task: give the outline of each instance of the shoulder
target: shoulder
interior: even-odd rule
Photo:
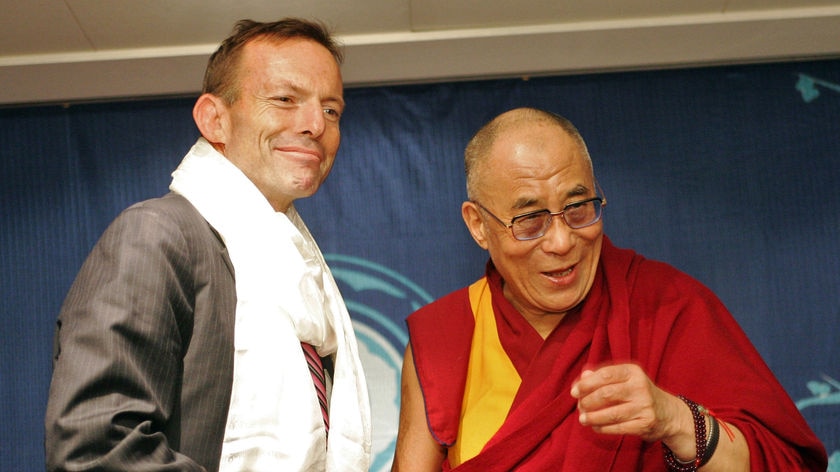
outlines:
[[[204,239],[208,240],[221,239],[215,231],[192,204],[184,197],[173,193],[169,193],[161,197],[138,202],[122,211],[106,230],[106,236],[110,233],[117,233],[121,239],[134,239],[152,244],[168,241],[176,245],[179,240],[188,241],[193,244],[198,240]]]
[[[712,295],[710,290],[697,279],[666,262],[648,258],[630,249],[617,248],[610,243],[605,243],[602,255],[602,262],[608,275],[608,279],[623,278],[628,290],[629,294],[635,297],[652,297],[656,298],[695,294],[707,296]]]
[[[649,323],[661,330],[680,320],[695,323],[699,320],[716,323],[729,322],[731,316],[722,302],[712,290],[692,276],[665,262],[646,258],[630,250],[612,247],[603,253],[607,282],[614,306],[627,306],[627,315],[633,318],[640,326]]]
[[[202,216],[194,206],[184,197],[173,193],[169,193],[161,197],[138,202],[124,210],[117,218],[130,220],[152,218],[160,220],[162,224],[168,223],[181,225],[186,224],[195,224],[206,223]]]
[[[665,262],[655,260],[645,259],[639,264],[633,292],[636,297],[652,297],[661,301],[671,301],[682,300],[686,303],[690,300],[704,300],[708,302],[719,303],[717,296],[705,285],[694,277]]]
[[[88,256],[84,266],[107,267],[114,271],[132,266],[137,271],[143,270],[148,271],[153,268],[170,267],[182,276],[197,265],[213,264],[216,259],[224,260],[226,252],[224,243],[218,234],[192,205],[183,197],[171,193],[162,197],[146,200],[135,204],[122,211],[105,230]]]
[[[406,320],[410,340],[415,356],[415,362],[421,362],[430,355],[439,358],[444,362],[451,357],[450,349],[461,350],[466,346],[468,350],[473,333],[475,323],[469,299],[469,289],[465,287],[442,297],[409,315]]]
[[[420,308],[408,316],[407,321],[410,325],[413,323],[435,323],[436,320],[445,319],[449,322],[458,313],[462,313],[471,314],[468,287],[463,287],[439,298],[432,302]]]

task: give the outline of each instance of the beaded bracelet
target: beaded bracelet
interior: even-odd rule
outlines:
[[[710,458],[711,454],[707,455],[707,441],[706,422],[705,417],[708,413],[706,409],[700,405],[680,395],[679,398],[687,404],[692,413],[695,430],[696,452],[696,458],[688,463],[684,463],[678,460],[670,449],[663,443],[665,462],[669,471],[674,472],[694,472]],[[717,424],[713,419],[712,433],[716,443],[714,445],[716,448],[717,442],[715,433]],[[714,452],[714,448],[709,448],[711,452]]]

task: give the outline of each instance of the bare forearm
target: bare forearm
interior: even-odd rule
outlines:
[[[427,426],[425,408],[419,381],[416,374],[412,353],[409,346],[406,350],[402,374],[402,395],[399,428],[395,456],[392,466],[392,472],[433,472],[440,471],[445,455],[443,447],[434,440]]]
[[[705,472],[742,471],[750,471],[750,464],[749,449],[746,441],[741,431],[732,425],[720,422],[721,431],[717,448],[707,464],[701,469]],[[732,435],[731,439],[726,432],[726,428],[730,431]]]
[[[667,438],[663,438],[663,442],[666,446],[666,461],[675,460],[679,463],[696,463],[704,471],[750,471],[749,449],[743,434],[735,427],[718,419],[703,407],[688,400],[679,400],[680,405],[674,423],[679,425],[677,433]]]

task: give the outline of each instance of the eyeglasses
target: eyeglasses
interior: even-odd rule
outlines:
[[[545,234],[551,223],[554,216],[559,216],[571,229],[578,229],[590,226],[598,222],[602,214],[602,209],[606,204],[606,200],[599,197],[589,199],[568,204],[561,211],[551,212],[547,209],[539,210],[514,216],[508,224],[495,215],[477,201],[473,202],[502,225],[510,229],[514,238],[520,241],[525,241],[540,238]]]

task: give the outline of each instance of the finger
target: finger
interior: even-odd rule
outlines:
[[[629,380],[622,382],[603,385],[592,391],[585,394],[581,393],[578,399],[578,407],[581,412],[588,413],[622,405],[631,405],[637,411],[655,411],[655,395],[651,389],[652,385],[648,381],[638,382],[647,378],[635,376]]]
[[[571,390],[571,394],[573,398],[580,398],[581,392],[579,386],[580,380],[590,376],[593,374],[593,371],[588,369],[583,371],[578,379],[573,384]]]
[[[614,384],[624,382],[632,377],[632,365],[624,364],[610,365],[602,367],[590,372],[585,376],[582,374],[577,384],[579,395],[583,396],[605,385]]]
[[[598,434],[613,435],[631,435],[640,437],[644,440],[654,437],[648,424],[639,420],[635,420],[599,426],[591,426],[592,430]]]
[[[578,399],[578,408],[583,412],[593,412],[614,406],[618,404],[624,403],[629,399],[624,384],[607,384],[600,386],[596,389],[581,395]]]
[[[596,432],[604,434],[631,434],[646,437],[653,433],[655,423],[652,418],[650,411],[640,410],[631,404],[623,404],[591,412],[582,412],[579,419],[582,425],[591,427]]]
[[[580,412],[582,418],[581,423],[587,426],[605,426],[623,423],[637,420],[643,416],[642,412],[635,406],[630,403],[620,403],[597,409],[581,409]]]

